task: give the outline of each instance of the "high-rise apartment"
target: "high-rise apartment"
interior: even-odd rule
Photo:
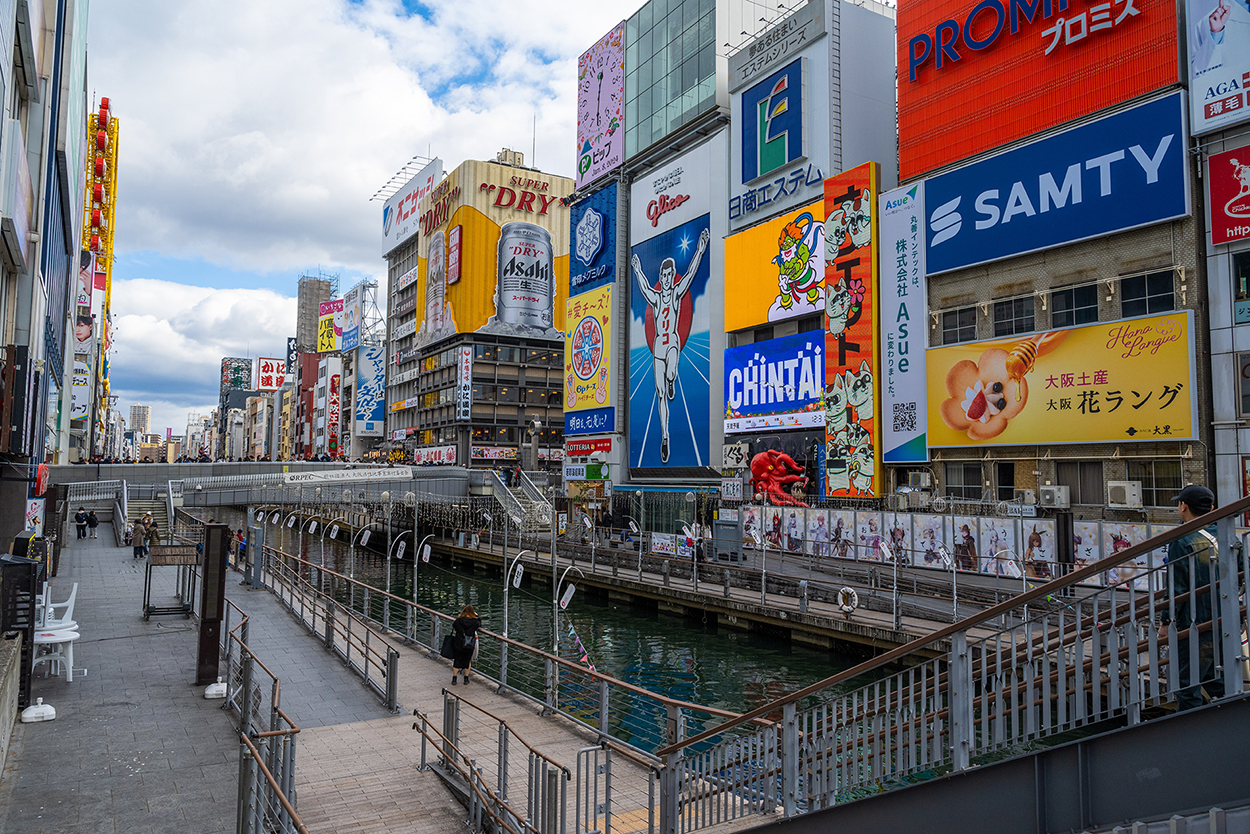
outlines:
[[[146,434],[150,433],[151,421],[151,407],[134,402],[130,408],[129,427],[141,434]]]

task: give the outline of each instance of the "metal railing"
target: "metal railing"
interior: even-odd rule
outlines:
[[[104,501],[115,501],[124,494],[125,482],[120,480],[99,481],[71,483],[67,484],[67,501],[72,508],[82,504]]]
[[[520,484],[527,497],[539,510],[540,514],[545,513],[549,515],[553,509],[550,501],[539,487],[533,483],[526,472],[520,469]]]
[[[1250,499],[1244,499],[1057,579],[732,720],[665,747],[660,802],[661,830],[666,834],[699,830],[730,814],[780,811],[787,816],[838,804],[981,763],[1031,752],[1059,734],[1114,722],[1133,725],[1174,699],[1183,707],[1201,703],[1200,689],[1215,698],[1242,692],[1248,678],[1242,638],[1247,626],[1243,589],[1250,570],[1250,554],[1236,538],[1235,516],[1250,507]],[[1117,571],[1117,580],[1102,588],[1080,587],[1081,581],[1151,554],[1183,537],[1167,563]],[[747,725],[751,719],[781,712],[781,723],[761,729]],[[880,674],[904,666],[866,685],[848,689],[855,677]],[[1202,559],[1208,539],[1219,554],[1207,567]]]

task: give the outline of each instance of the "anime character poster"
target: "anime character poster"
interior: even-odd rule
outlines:
[[[629,430],[630,434],[630,466],[637,468],[708,466],[710,349],[708,281],[710,273],[710,213],[679,225],[633,247],[630,262],[631,293]]]
[[[858,554],[857,558],[862,561],[883,561],[883,555],[880,548],[883,537],[883,524],[882,513],[869,511],[858,511],[856,515]]]
[[[913,518],[913,527],[915,555],[914,563],[926,567],[947,568],[942,553],[943,546],[950,554],[950,548],[946,544],[946,518],[940,515],[916,514]]]
[[[745,505],[742,508],[742,543],[745,548],[752,549],[756,547],[755,534],[762,534],[761,506]]]
[[[1104,556],[1111,556],[1144,542],[1149,538],[1149,525],[1142,523],[1104,522],[1102,524],[1102,542]],[[1149,569],[1147,554],[1142,554],[1134,559],[1107,570],[1105,580],[1108,585],[1126,584],[1132,582],[1134,588],[1147,591],[1149,583],[1148,575]]]
[[[781,550],[785,548],[786,538],[786,525],[785,508],[767,505],[764,509],[764,538],[767,545],[772,549]]]
[[[787,507],[782,509],[785,521],[784,532],[784,549],[790,552],[799,553],[804,553],[804,543],[806,532],[806,516],[803,508]]]
[[[1022,538],[1024,545],[1023,556],[1027,575],[1038,580],[1048,581],[1056,577],[1056,548],[1055,521],[1051,519],[1024,519],[1022,526]]]
[[[982,517],[980,521],[980,541],[982,549],[979,564],[981,573],[1020,579],[1023,571],[1019,562],[1017,542],[1017,520],[1008,518]]]
[[[809,508],[806,512],[807,523],[806,546],[806,552],[819,559],[829,556],[830,542],[830,530],[828,522],[828,511],[820,508]]]
[[[876,200],[880,166],[871,162],[825,180],[825,312],[826,492],[828,496],[878,496],[881,459],[878,417],[880,396],[874,380],[877,366],[877,303]]]
[[[911,528],[911,519],[910,514],[888,512],[883,515],[883,537],[894,559],[901,565],[911,565],[916,563],[912,549]]]
[[[1152,590],[1159,590],[1166,587],[1167,572],[1164,568],[1168,561],[1168,545],[1164,544],[1150,551],[1147,557],[1147,565],[1152,578],[1151,580]],[[1152,538],[1159,536],[1173,529],[1176,525],[1164,524],[1150,524],[1150,534]]]
[[[855,511],[835,509],[828,511],[830,528],[829,535],[829,545],[830,555],[835,558],[848,559],[857,559],[857,549],[855,539]]]
[[[1076,521],[1073,525],[1073,549],[1074,569],[1079,569],[1100,560],[1102,556],[1100,525],[1098,521]],[[1084,584],[1092,584],[1099,585],[1103,584],[1104,577],[1100,574],[1086,579]]]
[[[965,571],[978,572],[980,567],[980,556],[981,550],[979,538],[979,526],[977,517],[954,516],[951,549],[957,569]]]

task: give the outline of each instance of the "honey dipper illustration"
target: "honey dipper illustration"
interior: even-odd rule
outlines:
[[[952,366],[946,377],[947,398],[939,409],[947,427],[967,433],[970,439],[980,441],[995,437],[1005,431],[1010,420],[1022,412],[1028,402],[1028,384],[1026,375],[1033,370],[1038,359],[1057,348],[1067,336],[1067,330],[1030,336],[1018,342],[1008,351],[1001,348],[991,348],[983,352],[977,362],[962,360]]]

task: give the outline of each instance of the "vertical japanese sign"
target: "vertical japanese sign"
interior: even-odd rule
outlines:
[[[885,463],[927,462],[926,365],[926,337],[927,303],[925,272],[924,182],[881,195],[879,202],[881,259],[880,304],[881,354],[880,375],[881,381],[883,459]]]
[[[345,294],[340,349],[344,351],[354,350],[359,346],[360,342],[359,338],[361,318],[365,289],[363,283],[355,286]]]
[[[326,425],[327,443],[329,454],[334,457],[339,451],[340,432],[341,398],[341,374],[331,374],[328,383]]]
[[[318,338],[317,353],[337,352],[340,348],[341,344],[344,303],[343,299],[336,299],[319,303]]]
[[[385,408],[384,383],[385,377],[385,352],[383,347],[365,345],[358,348],[355,380],[354,435],[358,437],[379,437],[383,435]]]
[[[298,343],[296,338],[292,337],[288,337],[286,341],[286,371],[287,375],[293,377],[294,375],[296,363],[298,362]]]
[[[468,345],[457,347],[456,396],[456,420],[469,420],[471,415],[472,393],[473,347]]]
[[[457,284],[461,276],[461,265],[463,230],[463,225],[456,225],[448,231],[447,256],[447,285]]]
[[[881,463],[878,416],[880,399],[875,379],[878,365],[877,308],[876,198],[879,178],[879,164],[869,162],[825,180],[825,259],[826,315],[825,321],[826,493],[829,497],[879,495]]]
[[[564,404],[567,427],[573,412],[594,411],[595,415],[584,415],[591,425],[601,425],[609,431],[614,427],[614,406],[607,405],[610,396],[612,284],[574,296],[566,301],[565,325],[570,328],[566,334],[564,354]]]
[[[286,363],[284,358],[262,358],[256,360],[255,380],[256,390],[267,391],[279,390],[285,385],[286,377]]]
[[[1223,244],[1250,238],[1250,144],[1227,152],[1209,156],[1207,181],[1210,198],[1212,244]]]
[[[620,165],[624,159],[624,133],[623,114],[625,65],[624,56],[624,20],[580,56],[578,71],[578,136],[576,188],[580,188]]]
[[[1078,443],[1157,440],[1188,440],[1196,437],[1197,405],[1193,311],[1186,310],[1157,316],[1114,321],[1011,338],[933,348],[927,352],[929,443],[932,447]]]

